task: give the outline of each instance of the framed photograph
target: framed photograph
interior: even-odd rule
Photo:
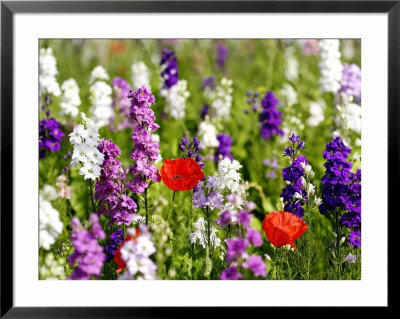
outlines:
[[[389,307],[389,213],[394,207],[394,182],[398,179],[400,4],[394,1],[1,1],[1,318],[49,317],[82,318],[188,317],[186,306],[205,314],[211,306],[216,314],[225,315],[228,307],[245,314],[245,307],[289,307],[295,311],[309,307]]]

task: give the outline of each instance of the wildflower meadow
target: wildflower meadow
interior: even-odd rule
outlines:
[[[361,280],[361,44],[360,40],[322,39],[185,40],[181,39],[143,40],[70,40],[42,39],[39,50],[39,247],[39,279],[71,280]]]

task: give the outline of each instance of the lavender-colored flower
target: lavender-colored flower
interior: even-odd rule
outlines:
[[[237,271],[237,268],[233,266],[231,266],[223,271],[220,276],[220,279],[223,280],[237,280],[243,277],[243,275]]]
[[[248,211],[244,210],[242,210],[238,212],[236,216],[238,219],[241,225],[246,226],[244,227],[249,227],[250,225],[250,221],[253,216],[253,215],[248,213]]]
[[[216,153],[214,158],[216,162],[226,157],[230,159],[231,160],[233,160],[233,156],[230,153],[232,146],[233,140],[228,134],[222,133],[217,136],[217,140],[219,141],[219,145]]]
[[[347,97],[347,101],[350,97],[354,97],[355,102],[359,102],[361,99],[361,70],[358,65],[354,64],[344,64],[343,66],[341,83],[341,87],[338,92],[339,94],[343,94]]]
[[[266,272],[266,265],[263,261],[261,257],[262,256],[254,255],[253,255],[249,257],[249,258],[246,262],[242,264],[243,267],[249,269],[253,272],[255,276],[259,276],[266,277],[267,273]]]
[[[221,70],[224,69],[226,61],[228,54],[229,51],[227,46],[221,43],[217,43],[216,48],[216,62],[218,66]]]
[[[73,229],[71,236],[72,245],[75,247],[75,251],[69,257],[69,262],[72,267],[77,263],[78,263],[75,269],[68,279],[77,280],[87,280],[93,277],[100,277],[103,264],[106,258],[102,247],[98,244],[98,239],[105,239],[105,234],[99,223],[99,219],[96,214],[91,213],[89,220],[88,227],[91,227],[91,232],[83,228],[78,218],[72,218],[71,225]]]
[[[245,257],[247,253],[246,254],[246,249],[250,243],[246,240],[241,238],[235,237],[235,238],[226,240],[227,244],[227,251],[226,256],[227,260],[229,263],[235,260],[236,258],[241,257]]]
[[[101,173],[100,180],[95,185],[95,191],[94,198],[100,201],[100,206],[97,214],[104,214],[109,217],[111,225],[112,224],[122,225],[120,224],[130,225],[133,215],[136,214],[136,203],[127,194],[128,190],[126,185],[127,183],[127,175],[128,169],[123,169],[122,164],[116,157],[120,156],[121,152],[118,146],[114,144],[111,140],[102,139],[98,146],[99,151],[104,155],[104,160],[101,166]]]
[[[283,121],[281,119],[282,115],[277,108],[279,105],[279,100],[272,91],[268,91],[263,99],[261,100],[262,110],[259,116],[259,120],[261,124],[261,135],[264,139],[268,140],[274,135],[278,135],[283,136],[283,131],[279,127]]]
[[[178,83],[179,78],[178,75],[177,57],[175,55],[174,51],[165,49],[163,49],[162,52],[162,56],[161,60],[160,65],[162,65],[163,71],[162,69],[161,75],[164,80],[164,88],[170,89],[173,86]]]
[[[361,245],[361,232],[358,230],[354,230],[349,234],[348,239],[348,241],[355,247],[360,247]]]
[[[215,223],[219,226],[222,227],[226,227],[230,222],[231,224],[232,218],[232,213],[230,211],[226,210],[227,211],[222,212],[220,216],[217,219]]]
[[[125,80],[119,77],[115,77],[112,84],[114,91],[113,101],[112,106],[117,112],[117,116],[111,119],[112,125],[109,127],[115,129],[118,131],[131,127],[131,123],[129,121],[130,111],[130,107],[131,103],[128,95],[131,90],[129,83]]]
[[[345,262],[352,263],[356,263],[357,257],[356,259],[356,255],[354,255],[350,253],[349,253],[344,260]]]
[[[276,157],[272,157],[264,160],[263,164],[269,168],[270,168],[269,172],[265,174],[265,177],[271,179],[273,179],[277,177],[276,170],[277,170],[281,167],[280,166]]]
[[[260,247],[263,243],[262,237],[259,231],[256,230],[252,228],[248,227],[247,230],[246,235],[246,239],[255,247]]]
[[[127,183],[126,185],[132,192],[140,194],[148,187],[148,180],[155,182],[159,182],[161,179],[157,167],[153,164],[159,157],[159,142],[155,141],[151,133],[159,128],[159,125],[155,123],[154,111],[149,107],[155,103],[155,99],[150,90],[143,86],[135,92],[132,91],[128,94],[131,99],[130,116],[134,123],[133,128],[132,140],[134,146],[130,155],[131,159],[135,161],[133,165],[128,169],[133,178],[132,181]]]

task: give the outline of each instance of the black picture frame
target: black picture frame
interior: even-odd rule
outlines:
[[[1,182],[0,249],[1,254],[0,273],[1,318],[146,318],[169,318],[188,317],[210,313],[216,316],[227,316],[229,311],[234,317],[238,315],[249,315],[249,309],[243,308],[227,309],[222,307],[213,309],[205,308],[192,309],[172,307],[168,308],[94,307],[71,307],[59,308],[41,307],[29,308],[15,307],[13,301],[13,247],[12,242],[13,232],[13,148],[13,18],[15,13],[124,13],[129,12],[150,13],[182,13],[201,12],[208,13],[239,12],[254,13],[258,12],[273,13],[388,13],[388,19],[388,152],[388,172],[384,172],[388,177],[388,211],[398,215],[396,202],[399,173],[400,128],[398,124],[400,114],[400,1],[249,1],[224,1],[216,0],[214,1],[1,1],[1,165],[0,178]],[[395,224],[392,216],[388,215],[388,234],[393,236]],[[310,309],[291,307],[288,311],[295,311],[297,315],[306,313]],[[390,309],[392,299],[388,297],[388,307],[379,308],[385,310]],[[346,309],[341,315],[349,315],[350,309]],[[332,313],[343,311],[335,307]],[[388,246],[393,247],[389,236]],[[390,256],[388,252],[388,266],[390,263]],[[271,315],[269,311],[263,315]]]

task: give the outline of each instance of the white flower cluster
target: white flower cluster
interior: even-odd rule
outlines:
[[[193,223],[195,230],[194,232],[189,234],[189,239],[191,244],[195,244],[198,241],[201,246],[205,249],[208,243],[207,228],[208,226],[207,221],[205,221],[203,217],[200,217],[197,222]],[[211,244],[214,248],[219,246],[221,241],[216,235],[217,229],[213,226],[209,226],[211,227],[210,232],[210,238]]]
[[[92,120],[86,118],[85,114],[81,113],[83,120],[82,124],[77,125],[69,136],[70,136],[70,141],[74,148],[70,165],[73,167],[77,167],[80,162],[82,166],[80,169],[79,174],[84,176],[84,179],[90,179],[94,180],[100,176],[102,164],[104,160],[104,155],[97,149],[100,139],[97,127]]]
[[[322,99],[317,102],[311,102],[310,105],[310,116],[307,120],[307,125],[311,127],[315,127],[319,125],[325,118],[324,113],[325,103]]]
[[[217,132],[215,127],[213,124],[206,121],[202,121],[199,126],[199,130],[198,134],[200,141],[200,147],[204,149],[208,147],[215,147],[215,148],[219,146],[219,142],[217,138]]]
[[[39,82],[40,94],[48,94],[46,93],[52,94],[58,97],[61,93],[59,85],[55,77],[58,73],[56,60],[54,56],[51,48],[41,48],[39,56]]]
[[[63,93],[61,97],[60,107],[61,107],[60,115],[62,116],[67,115],[73,118],[77,116],[79,112],[78,107],[81,103],[81,100],[79,94],[79,87],[77,83],[74,79],[71,78],[65,81],[64,81],[61,87]]]
[[[133,90],[138,90],[143,84],[146,88],[150,89],[150,82],[148,69],[145,63],[141,61],[140,61],[136,63],[133,63],[131,67],[132,77]]]
[[[157,267],[149,257],[157,251],[152,240],[150,232],[148,232],[146,227],[142,226],[140,229],[140,235],[136,237],[136,243],[132,240],[126,241],[121,248],[121,257],[124,261],[126,263],[127,271],[118,278],[124,280],[139,279],[156,279],[156,275]],[[132,237],[136,236],[136,229],[128,229],[128,234]]]
[[[319,41],[321,60],[319,64],[320,69],[321,73],[320,83],[322,87],[322,92],[329,92],[336,93],[341,87],[340,83],[342,76],[342,71],[343,67],[340,60],[341,56],[339,49],[339,40],[335,39],[324,39]]]
[[[281,90],[279,92],[283,99],[284,102],[285,100],[284,106],[290,107],[298,103],[298,97],[297,93],[294,88],[290,84],[286,83],[284,83]]]
[[[210,99],[212,100],[211,107],[217,119],[230,119],[230,112],[232,104],[232,99],[233,101],[232,94],[233,91],[232,86],[232,80],[226,78],[222,78],[219,85],[215,89],[214,91],[206,91],[206,94],[208,94]]]
[[[99,80],[108,80],[109,78],[108,74],[104,67],[100,65],[98,65],[92,70],[90,79],[89,84],[93,84],[95,82]]]
[[[187,80],[180,79],[176,85],[174,85],[169,89],[162,89],[160,93],[165,99],[166,106],[165,107],[165,112],[171,115],[175,119],[181,119],[185,117],[185,113],[186,101],[190,94],[190,93],[187,89]]]
[[[362,111],[361,107],[357,104],[353,103],[349,103],[349,104],[342,106],[338,105],[336,106],[339,111],[339,113],[336,119],[336,124],[341,127],[345,129],[350,130],[359,134],[361,134],[361,119]]]
[[[288,80],[292,81],[298,79],[298,75],[299,63],[295,56],[294,49],[293,45],[291,46],[286,49],[285,53],[286,63],[285,75]]]
[[[239,191],[240,184],[239,183],[241,179],[241,174],[237,171],[243,166],[236,160],[231,160],[226,157],[218,162],[218,174],[214,182],[214,188],[222,192],[224,191],[228,191],[231,193],[235,193]]]
[[[57,199],[58,196],[57,191],[54,187],[48,184],[47,184],[45,185],[44,185],[40,193],[41,193],[42,200],[43,199],[50,202]]]
[[[39,239],[40,247],[49,250],[50,248],[56,241],[63,229],[63,224],[60,219],[58,211],[51,206],[50,200],[55,200],[57,197],[57,193],[54,187],[47,185],[43,188],[42,194],[39,197]]]
[[[113,114],[112,103],[112,90],[111,86],[107,84],[104,80],[108,80],[109,77],[105,69],[101,66],[96,66],[98,67],[94,68],[91,74],[91,78],[89,84],[92,84],[90,88],[90,97],[92,105],[91,111],[93,115],[93,120],[96,126],[100,127],[108,125]]]
[[[46,256],[43,263],[41,263],[39,271],[39,275],[41,280],[64,280],[65,278],[64,265],[64,261],[60,258],[56,259],[53,254],[54,253],[49,252]]]

